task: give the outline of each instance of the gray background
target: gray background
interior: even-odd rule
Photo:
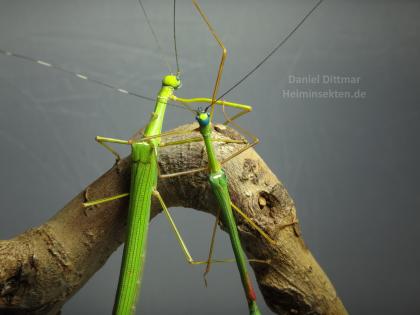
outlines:
[[[414,314],[420,312],[418,267],[420,260],[418,248],[420,195],[418,191],[419,167],[419,54],[420,2],[408,1],[326,1],[276,55],[240,87],[230,94],[229,99],[254,104],[255,111],[241,122],[262,139],[257,150],[285,184],[296,203],[306,242],[331,279],[351,314]],[[0,56],[0,164],[2,209],[0,213],[0,238],[6,239],[46,220],[83,188],[112,165],[114,159],[92,140],[98,135],[126,138],[146,123],[152,104],[27,62]],[[36,1],[1,0],[0,5],[0,48],[51,62],[148,96],[154,95],[166,70],[155,49],[155,45],[136,1],[81,1],[40,0]],[[209,288],[205,289],[201,278],[202,268],[187,266],[164,217],[160,216],[151,223],[148,257],[138,314],[243,314],[247,311],[237,272],[233,265],[215,266],[209,277]],[[230,51],[221,90],[228,88],[290,31],[313,5],[313,1],[202,1],[203,7]],[[220,52],[190,2],[179,0],[178,33],[184,87],[177,95],[189,97],[209,95]],[[111,312],[121,256],[121,247],[88,283],[64,308],[64,314],[105,314]],[[175,210],[176,220],[196,257],[205,257],[213,218],[189,209]],[[171,1],[143,1],[168,56],[172,58]],[[365,90],[368,96],[363,99],[303,99],[282,97],[282,90]],[[288,82],[288,75],[328,74],[360,77],[359,85],[296,85]],[[170,108],[165,125],[167,129],[191,120],[187,113]],[[217,257],[232,256],[226,234],[218,233]],[[261,306],[265,314],[272,314],[260,297]]]

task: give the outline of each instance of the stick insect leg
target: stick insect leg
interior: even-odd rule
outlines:
[[[259,227],[238,207],[232,203],[232,208],[237,212],[255,229],[266,239],[273,244],[277,243],[272,239]],[[210,269],[211,258],[213,253],[215,236],[217,228],[218,223],[220,219],[220,211],[218,211],[213,229],[210,248],[209,252],[208,259],[205,263],[207,263],[207,267],[205,271],[204,276],[206,276]],[[129,192],[113,196],[99,199],[83,203],[83,207],[88,207],[100,204],[105,203],[119,199],[129,196]],[[180,234],[170,214],[159,193],[156,191],[154,195],[158,198],[165,213],[178,238],[183,242]],[[297,220],[293,220],[293,222],[283,225],[279,228],[283,228],[294,224],[298,222]],[[187,253],[190,254],[184,243],[184,248],[181,244],[181,246],[184,250],[185,247]],[[186,255],[187,259],[190,262],[187,258],[190,258],[192,262],[193,260],[190,255]],[[160,196],[157,197],[156,192]]]
[[[248,131],[238,125],[234,121],[240,117],[251,112],[252,110],[252,106],[227,101],[223,100],[217,100],[213,103],[216,105],[221,105],[224,116],[226,120],[222,123],[225,125],[231,124],[240,129],[245,135],[254,140],[258,138],[252,134]],[[172,95],[172,98],[176,101],[183,104],[194,103],[198,102],[203,103],[208,103],[212,104],[213,99],[205,98],[192,98],[188,99],[176,97],[177,96]],[[226,113],[225,107],[236,108],[241,110],[236,114],[231,117]]]
[[[210,272],[211,260],[214,250],[214,246],[216,233],[218,224],[220,220],[220,209],[218,209],[216,216],[214,225],[213,225],[211,241],[209,251],[206,268],[203,274],[205,285],[207,288],[207,274]]]
[[[276,242],[266,233],[257,225],[247,216],[245,214],[242,210],[233,203],[231,203],[232,208],[245,219],[246,222],[251,225],[254,229],[258,231],[261,236],[262,236],[272,244],[276,244]]]
[[[159,177],[162,178],[168,178],[186,175],[199,172],[208,170],[208,166],[203,166],[205,167],[202,167],[186,171],[177,172],[168,174],[160,174]],[[254,146],[260,141],[257,137],[252,143],[248,143],[243,147],[233,153],[226,158],[220,161],[222,165],[235,157],[245,151]],[[216,142],[231,143],[245,143],[244,140],[240,140],[224,139],[216,138],[212,140]],[[180,143],[175,143],[178,144]]]
[[[188,263],[193,265],[200,264],[204,264],[208,262],[204,261],[197,261],[193,259],[176,225],[172,217],[169,212],[169,211],[160,194],[157,190],[153,190],[153,195],[157,198],[160,203],[164,213],[170,224],[179,244]],[[214,262],[224,262],[224,260],[217,260]]]
[[[122,158],[121,157],[115,149],[111,147],[108,143],[112,143],[128,145],[139,142],[144,142],[152,139],[161,138],[167,137],[173,135],[181,135],[191,133],[190,129],[186,131],[184,130],[181,131],[172,131],[166,132],[156,135],[142,138],[134,140],[133,139],[127,140],[118,139],[98,136],[95,139],[98,143],[104,147],[109,151],[115,156],[117,161],[118,161]]]
[[[117,151],[108,144],[109,143],[123,144],[127,145],[131,143],[129,142],[131,141],[118,139],[112,138],[110,138],[98,136],[94,138],[97,142],[109,151],[115,156],[117,162],[121,160],[121,157]]]
[[[100,204],[123,198],[129,196],[129,193],[124,193],[122,194],[121,194],[109,197],[98,199],[92,201],[86,202],[82,204],[85,207],[89,207]]]
[[[219,88],[222,75],[224,67],[224,65],[227,55],[227,50],[223,43],[219,37],[210,23],[207,17],[202,10],[196,0],[192,0],[193,3],[199,13],[206,24],[208,28],[215,40],[216,40],[222,51],[222,54],[219,66],[216,80],[214,86],[212,96],[212,100],[210,105],[211,109],[210,114],[210,121],[211,123],[213,117],[214,111],[214,106],[217,99],[217,93]]]
[[[174,135],[182,135],[191,133],[195,130],[171,130],[173,131],[162,132],[162,133],[151,136],[144,137],[136,139],[132,138],[134,139],[129,140],[131,143],[146,142],[149,140],[159,138],[163,138]]]
[[[263,237],[269,242],[274,245],[278,243],[275,241],[266,233],[256,224],[237,206],[233,203],[231,201],[231,205],[234,210],[250,225]],[[299,222],[297,220],[295,217],[292,222],[283,224],[278,227],[278,229],[282,229],[286,227],[291,226]]]
[[[194,265],[206,264],[209,262],[207,261],[200,261],[194,260],[189,251],[171,215],[159,192],[156,190],[153,191],[153,195],[157,198],[160,203],[164,213],[168,220],[174,232],[178,242],[180,245],[186,259],[188,263]],[[235,262],[235,259],[231,258],[233,259],[217,259],[211,260],[211,263]],[[258,262],[262,262],[259,260],[250,260],[248,261]]]
[[[240,117],[252,111],[252,107],[248,105],[230,102],[222,100],[217,100],[213,103],[222,106],[224,115],[226,120],[223,124],[226,125],[231,124],[240,130],[247,136],[245,137],[252,139],[251,142],[244,140],[231,140],[230,142],[245,143],[246,145],[235,152],[231,155],[220,162],[222,165],[238,155],[259,143],[259,139],[248,131],[238,125],[234,121]],[[206,166],[192,170],[186,171],[160,175],[161,178],[166,178],[190,174],[197,172],[208,170]],[[181,103],[200,102],[206,102],[211,104],[212,99],[204,98],[195,98],[189,99],[181,98],[173,96],[173,100]],[[231,117],[229,117],[225,110],[225,107],[230,107],[242,110],[235,115]],[[178,141],[173,144],[180,144]],[[230,141],[224,141],[224,142],[228,142]],[[220,140],[221,142],[224,140]]]
[[[211,240],[206,269],[203,275],[205,284],[207,287],[207,281],[206,277],[210,270],[213,252],[214,252],[214,246],[215,238],[217,230],[218,223],[220,222],[220,208],[217,212],[215,222],[213,227]],[[265,238],[272,244],[276,244],[277,243],[273,240],[259,227],[248,217],[245,215],[241,209],[232,203],[231,204],[232,208],[236,211],[253,227]],[[272,261],[268,260],[247,260],[250,261],[256,261],[262,263],[266,263],[268,264]],[[281,228],[292,225],[298,221],[291,222],[293,223],[282,225]]]
[[[161,174],[159,171],[159,177],[162,178],[167,178],[180,176],[207,170],[208,169],[207,165],[206,167],[197,168],[192,170],[185,171],[172,173],[168,174]],[[160,145],[162,147],[166,146],[177,145],[195,142],[199,142],[203,141],[203,140],[202,136],[198,136],[200,137],[197,137],[175,141],[164,143]],[[244,140],[225,139],[221,138],[212,138],[212,142],[233,143],[241,144],[248,143]]]
[[[108,143],[112,143],[128,145],[130,144],[130,140],[124,140],[120,139],[112,138],[98,136],[94,138],[97,142],[109,151],[115,156],[117,164],[121,159],[121,157],[117,151],[108,144]],[[125,197],[129,195],[129,193],[124,193],[117,195],[113,196],[99,199],[83,203],[83,207],[88,207],[108,202],[119,199]]]
[[[204,137],[200,136],[199,137],[195,137],[187,139],[184,139],[176,141],[166,142],[159,145],[161,147],[169,146],[178,145],[189,143],[198,142],[202,142]],[[243,144],[248,143],[244,140],[225,139],[221,138],[212,138],[211,140],[214,142],[233,143]]]

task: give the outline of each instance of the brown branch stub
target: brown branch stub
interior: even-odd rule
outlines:
[[[57,314],[63,305],[103,264],[124,239],[127,198],[114,201],[87,209],[82,208],[81,202],[128,192],[130,172],[129,157],[104,174],[71,201],[52,218],[41,226],[29,230],[10,240],[0,241],[0,314]],[[250,218],[276,241],[277,245],[272,245],[258,234],[243,220],[237,216],[238,228],[248,257],[271,261],[269,265],[258,263],[252,264],[260,288],[267,304],[276,314],[347,314],[331,283],[306,247],[300,235],[295,206],[286,189],[254,150],[250,149],[224,165],[228,177],[232,199]],[[207,212],[214,212],[216,204],[210,190],[205,172],[160,180],[158,188],[168,206],[184,206]],[[160,150],[160,168],[162,173],[170,173],[206,166],[206,155],[202,143],[191,143],[184,145],[165,147]],[[214,143],[220,159],[227,156],[238,148],[239,144]],[[238,134],[228,128],[216,128],[217,136],[239,138]],[[161,209],[155,201],[152,206],[152,219]],[[176,129],[196,129],[196,124],[182,126]],[[186,137],[175,135],[171,141]]]

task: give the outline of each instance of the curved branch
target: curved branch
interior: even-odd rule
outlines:
[[[128,191],[130,170],[128,157],[104,174],[73,199],[53,217],[39,227],[33,228],[10,240],[0,241],[0,312],[10,314],[57,314],[65,302],[72,297],[105,262],[124,240],[125,221],[128,201],[123,199],[85,209],[81,206],[83,202]],[[252,264],[261,291],[269,307],[278,314],[347,314],[332,285],[305,245],[301,236],[298,223],[283,227],[297,219],[295,205],[282,184],[254,150],[250,149],[226,164],[225,168],[229,181],[232,200],[251,218],[276,241],[277,245],[270,244],[237,216],[238,226],[245,251],[249,258],[270,259],[270,264]],[[182,206],[213,213],[216,206],[204,172],[159,180],[158,189],[169,206]],[[206,166],[206,155],[202,143],[191,143],[183,145],[164,147],[160,150],[160,167],[162,173],[170,173]],[[225,157],[237,148],[238,144],[215,144],[220,158]],[[217,125],[215,135],[237,139],[241,137],[231,129]],[[157,202],[152,205],[152,218],[161,211]],[[176,129],[194,129],[196,124],[182,126]],[[183,138],[174,136],[172,140]]]

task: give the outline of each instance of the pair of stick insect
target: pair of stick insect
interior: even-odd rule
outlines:
[[[162,87],[158,94],[154,111],[141,139],[137,140],[125,140],[103,137],[96,137],[97,141],[107,149],[119,160],[120,156],[110,144],[131,145],[131,158],[132,164],[130,193],[114,196],[108,196],[99,200],[87,202],[83,205],[87,207],[130,196],[127,231],[117,293],[114,306],[114,314],[121,315],[134,313],[144,266],[150,210],[152,197],[156,197],[169,221],[184,254],[188,262],[192,264],[207,264],[205,274],[209,271],[210,263],[217,262],[235,261],[237,265],[246,297],[250,315],[260,314],[256,301],[256,296],[246,266],[246,258],[242,248],[233,212],[233,209],[263,237],[271,243],[276,243],[237,207],[231,201],[228,190],[228,181],[222,165],[258,143],[258,139],[252,136],[252,141],[215,138],[212,134],[212,122],[216,105],[222,107],[226,119],[225,124],[232,124],[234,120],[251,111],[252,107],[247,105],[225,101],[221,99],[257,69],[282,46],[287,39],[294,33],[320,4],[321,0],[310,10],[296,27],[255,67],[222,96],[217,97],[226,57],[226,48],[218,36],[196,0],[192,0],[193,4],[199,13],[222,50],[222,54],[218,71],[211,98],[198,98],[188,99],[176,97],[173,92],[181,86],[175,40],[175,53],[177,61],[177,73],[166,75],[162,81]],[[206,261],[196,261],[191,256],[160,194],[157,190],[159,148],[163,146],[180,145],[203,140],[206,149],[208,161],[208,167],[169,174],[160,175],[164,178],[175,176],[181,176],[201,171],[209,171],[208,180],[219,207],[213,233],[209,256]],[[162,132],[166,106],[170,100],[179,103],[192,111],[199,125],[200,137],[187,138],[179,141],[165,142],[161,140],[180,132]],[[235,256],[235,260],[213,260],[212,255],[214,240],[214,235],[219,218],[227,229]],[[76,75],[79,79],[89,80],[117,90],[123,93],[129,94],[142,98],[147,98],[140,95],[116,88],[99,81],[90,79],[84,75],[72,72],[46,62],[0,50],[4,54],[35,62],[41,65],[53,68]],[[213,142],[244,144],[241,148],[222,161],[217,159]],[[189,103],[206,103],[209,105],[203,110],[194,110],[190,107]],[[238,113],[231,117],[227,116],[225,107],[240,109]],[[142,4],[139,0],[141,7],[156,40],[158,42],[149,20]],[[265,261],[253,260],[262,263],[270,263]],[[174,2],[174,19],[175,17],[175,0]],[[183,134],[191,133],[184,130]]]
[[[162,87],[158,94],[154,111],[141,139],[137,140],[125,140],[96,136],[96,140],[120,160],[120,156],[109,144],[131,145],[131,160],[132,164],[127,234],[125,243],[118,287],[114,307],[114,314],[132,314],[139,293],[142,274],[144,267],[148,228],[150,216],[151,198],[155,197],[159,202],[173,229],[187,260],[191,264],[207,264],[207,273],[211,262],[222,262],[223,260],[212,260],[211,253],[206,261],[197,261],[193,259],[160,194],[157,190],[158,168],[158,155],[159,147],[163,146],[180,145],[203,140],[207,152],[209,177],[209,183],[220,208],[216,221],[217,223],[220,213],[223,224],[227,227],[239,272],[247,300],[250,314],[255,315],[260,314],[251,280],[247,271],[245,255],[242,248],[232,208],[239,212],[252,226],[271,242],[276,243],[238,208],[232,204],[228,190],[227,178],[221,165],[259,142],[257,138],[251,143],[242,140],[218,139],[213,137],[211,124],[216,104],[242,110],[232,118],[227,117],[226,123],[230,123],[237,118],[252,110],[250,106],[216,99],[227,53],[225,47],[202,10],[196,0],[191,0],[222,50],[222,55],[215,84],[213,90],[212,98],[201,98],[187,99],[176,97],[173,92],[181,86],[179,75],[170,74],[165,76],[162,81]],[[161,142],[166,137],[174,134],[170,132],[162,133],[162,126],[167,104],[169,100],[184,104],[205,102],[209,104],[204,111],[194,111],[202,138],[197,137],[171,142]],[[245,145],[222,162],[217,159],[213,144],[215,142],[241,143]],[[128,196],[123,194],[85,203],[86,207]],[[204,170],[197,169],[171,174],[166,174],[160,177],[181,176]],[[210,253],[212,250],[214,237],[213,235]]]

